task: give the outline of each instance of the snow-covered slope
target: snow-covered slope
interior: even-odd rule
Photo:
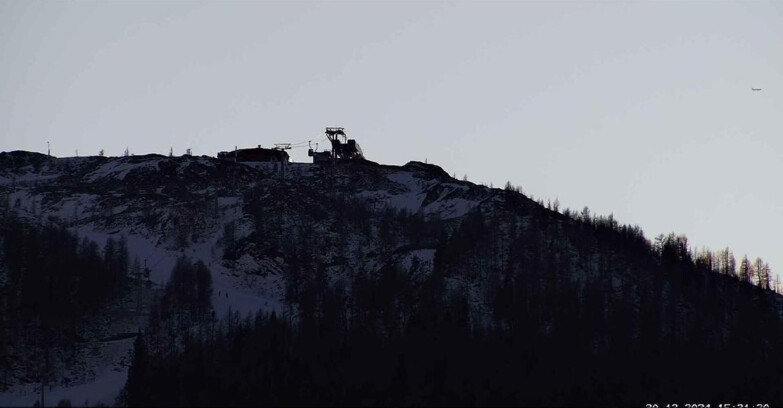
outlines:
[[[286,302],[285,274],[292,269],[290,259],[283,256],[281,250],[264,246],[264,235],[292,231],[307,231],[314,236],[335,238],[312,244],[319,247],[318,259],[332,280],[349,281],[354,270],[373,271],[392,261],[407,267],[415,260],[424,274],[431,271],[435,252],[433,243],[393,248],[389,256],[382,257],[381,245],[373,240],[378,227],[367,219],[369,231],[363,235],[341,229],[344,214],[327,205],[324,200],[356,200],[376,214],[392,208],[446,221],[457,220],[473,208],[497,204],[502,191],[455,180],[437,166],[414,162],[398,167],[365,162],[341,163],[325,166],[297,163],[281,166],[270,163],[241,164],[207,157],[169,157],[154,155],[109,158],[103,157],[54,158],[38,154],[18,151],[0,154],[0,204],[9,206],[20,217],[32,223],[58,222],[79,235],[103,245],[109,237],[126,239],[131,259],[136,258],[150,269],[150,280],[157,285],[165,284],[178,257],[182,255],[201,260],[212,270],[214,287],[213,306],[220,317],[231,309],[246,314],[260,310],[292,313]],[[87,384],[52,388],[52,395],[79,403],[85,400],[110,404],[123,384],[127,369],[114,360],[115,366],[97,367],[97,371],[111,374],[96,377],[92,388]],[[29,385],[19,385],[0,395],[0,405],[30,404]],[[233,260],[224,256],[229,238],[238,245],[240,252]],[[259,222],[275,226],[262,231]],[[122,344],[130,351],[132,340]]]

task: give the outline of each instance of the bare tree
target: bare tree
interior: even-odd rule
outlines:
[[[754,262],[752,268],[753,272],[757,279],[757,285],[763,289],[765,285],[768,286],[768,281],[765,275],[766,270],[765,269],[763,260],[761,258],[757,257]]]

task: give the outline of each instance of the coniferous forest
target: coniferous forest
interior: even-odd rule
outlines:
[[[317,230],[257,234],[242,242],[231,242],[233,253],[248,245],[281,255],[288,263],[286,294],[291,310],[240,317],[235,311],[217,319],[208,304],[209,270],[181,258],[145,333],[139,334],[123,400],[127,405],[465,405],[600,406],[659,404],[779,403],[783,398],[781,297],[763,283],[764,262],[742,263],[714,260],[712,253],[690,251],[686,237],[672,234],[647,241],[639,228],[620,225],[610,217],[591,217],[588,212],[563,214],[535,204],[515,191],[507,191],[506,206],[493,212],[472,211],[456,224],[395,210],[375,212],[355,203],[341,228],[362,233],[393,255],[395,247],[436,247],[432,273],[423,274],[415,260],[408,267],[391,261],[374,270],[350,269],[350,282],[331,281],[311,244],[322,238]],[[275,230],[271,217],[256,216],[257,231]]]
[[[128,287],[128,273],[131,265],[125,239],[108,239],[102,249],[94,242],[85,238],[80,239],[65,228],[56,224],[36,225],[24,222],[11,214],[3,212],[0,216],[0,319],[0,381],[4,386],[12,382],[11,377],[26,378],[44,382],[57,380],[65,368],[78,364],[79,354],[86,342],[84,328],[110,303],[119,301]]]

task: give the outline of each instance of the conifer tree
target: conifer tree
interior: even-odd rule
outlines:
[[[740,263],[738,274],[739,280],[745,282],[750,282],[751,270],[751,266],[746,254],[744,255]]]
[[[752,269],[757,280],[757,285],[763,289],[768,282],[765,276],[765,272],[764,263],[761,258],[757,257],[754,262]]]
[[[146,378],[148,374],[149,362],[149,355],[145,340],[140,331],[134,343],[134,350],[132,363],[128,371],[128,376],[124,393],[127,397],[126,401],[127,406],[140,406],[145,396],[145,390]]]

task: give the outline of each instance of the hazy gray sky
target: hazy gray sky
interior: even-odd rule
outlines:
[[[0,1],[0,150],[46,151],[46,141],[51,141],[53,155],[121,154],[127,146],[134,154],[175,152],[213,155],[221,149],[321,139],[324,126],[340,125],[361,144],[369,160],[392,164],[425,159],[460,177],[501,187],[507,179],[535,197],[558,198],[564,207],[580,208],[586,205],[599,214],[613,213],[620,222],[641,225],[648,237],[672,231],[687,234],[693,244],[717,249],[729,245],[737,255],[762,256],[778,274],[783,270],[783,192],[779,181],[783,168],[783,2],[388,2],[252,2]],[[294,161],[308,161],[306,149],[290,150]]]

